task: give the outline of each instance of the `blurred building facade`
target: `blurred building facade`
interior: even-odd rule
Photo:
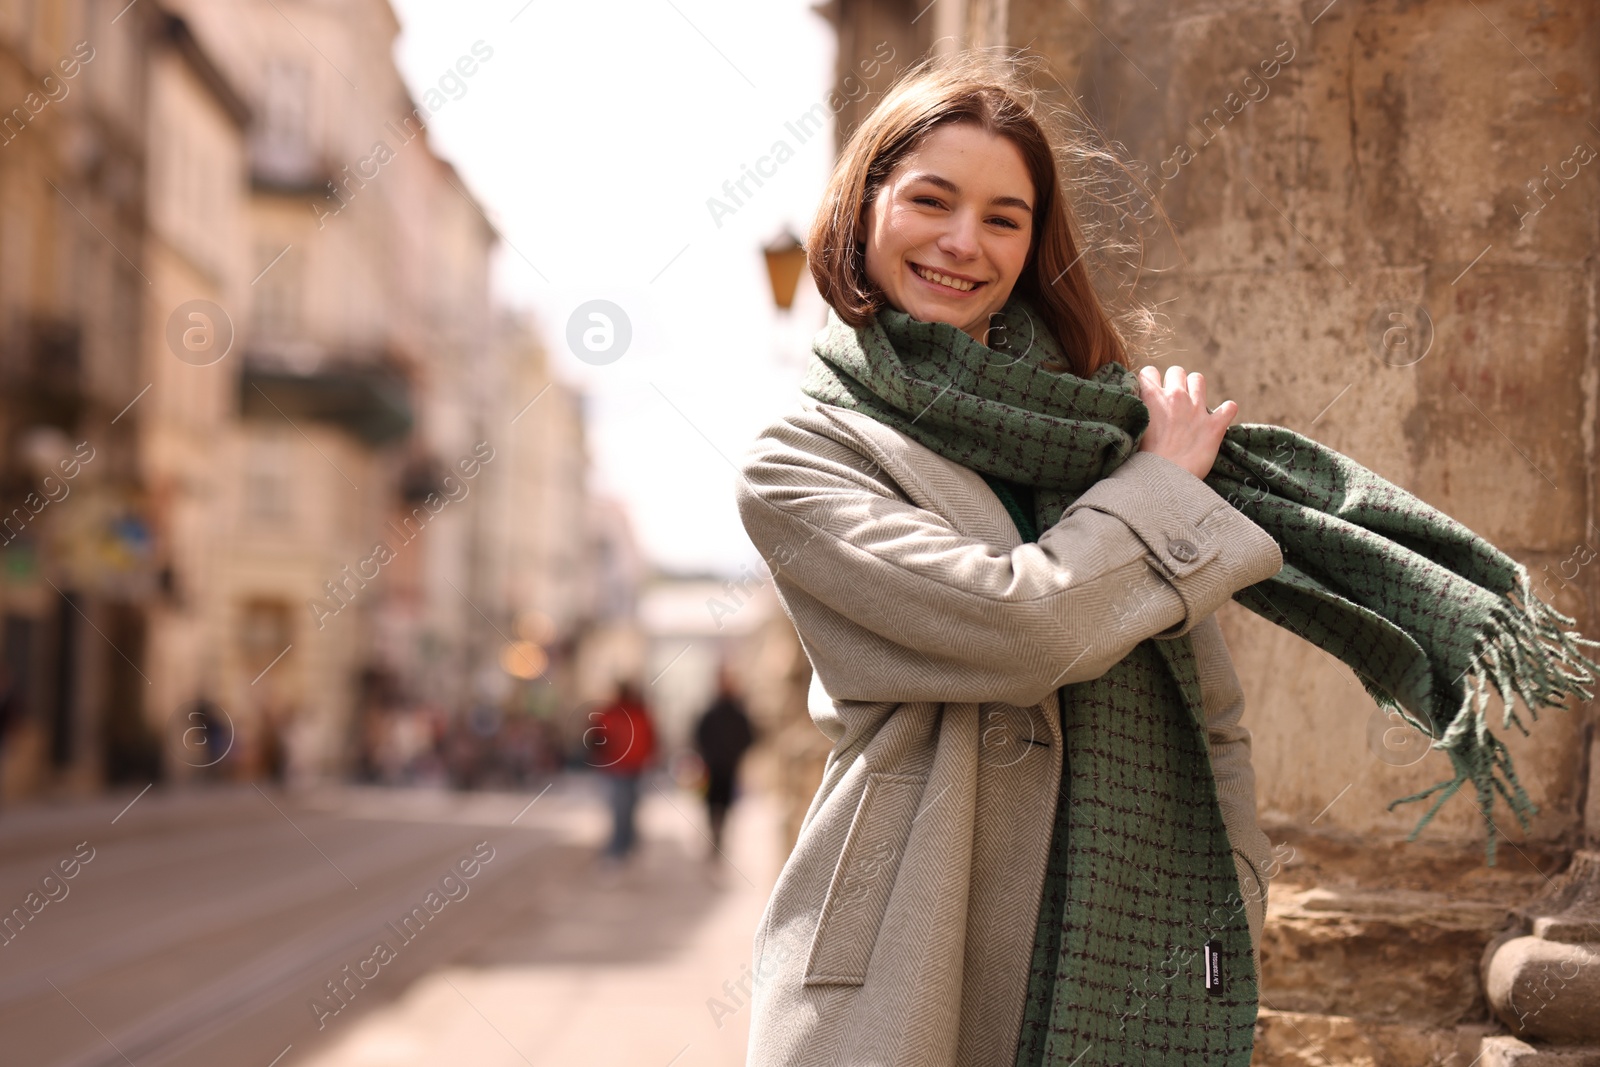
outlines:
[[[570,702],[571,668],[602,615],[602,542],[587,491],[581,396],[551,376],[532,323],[490,306],[489,261],[498,236],[458,173],[429,147],[427,123],[455,97],[431,86],[413,100],[391,57],[399,26],[387,0],[102,3],[97,0],[26,0],[0,8],[0,187],[1,483],[8,524],[0,598],[11,724],[0,758],[0,795],[94,790],[108,783],[221,775],[306,780],[373,771],[370,751],[395,715],[412,714],[436,747],[463,720],[488,739],[505,714],[547,715]],[[485,42],[466,42],[450,77],[460,86],[495,56]]]
[[[234,478],[216,454],[230,437],[236,403],[235,377],[209,361],[230,338],[229,323],[209,310],[242,305],[249,280],[244,241],[249,231],[248,135],[255,114],[183,20],[155,11],[119,20],[146,34],[148,69],[145,272],[151,284],[136,333],[140,388],[149,387],[124,417],[137,431],[141,483],[149,494],[153,550],[162,580],[143,608],[148,629],[144,660],[148,682],[140,716],[129,699],[138,689],[122,688],[105,713],[123,722],[129,738],[106,746],[107,753],[161,744],[163,720],[211,687],[210,696],[223,700],[211,639],[231,625],[219,592],[225,541],[216,535],[228,525],[227,494]],[[159,309],[185,307],[174,322],[186,360],[175,357]],[[125,781],[158,768],[107,766],[108,780]]]
[[[7,4],[0,16],[0,309],[0,416],[6,447],[0,462],[0,490],[4,495],[2,600],[6,706],[13,724],[4,749],[10,790],[29,791],[51,781],[86,789],[102,774],[108,743],[126,742],[109,761],[149,762],[149,743],[136,735],[152,705],[152,687],[141,673],[149,636],[143,607],[159,584],[151,553],[151,505],[141,473],[141,442],[137,424],[124,413],[143,388],[138,339],[152,284],[146,258],[150,66],[162,67],[160,94],[167,103],[188,91],[166,48],[146,54],[151,25],[141,17],[111,22],[110,4]],[[93,18],[106,27],[91,40],[83,27]]]

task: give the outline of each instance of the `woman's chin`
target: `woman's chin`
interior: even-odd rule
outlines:
[[[959,329],[964,329],[969,314],[957,314],[949,309],[933,306],[920,305],[913,303],[908,309],[908,314],[916,320],[927,323],[940,323],[953,326]]]
[[[965,316],[959,317],[945,313],[922,321],[939,322],[951,326],[979,340],[984,334],[976,332],[980,327],[975,325]]]

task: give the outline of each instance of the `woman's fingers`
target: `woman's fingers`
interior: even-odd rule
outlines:
[[[1164,374],[1153,365],[1146,365],[1137,372],[1140,393],[1150,411],[1150,423],[1139,448],[1161,455],[1201,478],[1206,477],[1214,464],[1222,436],[1238,410],[1237,404],[1230,400],[1221,402],[1215,412],[1207,408],[1205,376],[1199,372],[1187,372],[1179,365],[1168,367]]]
[[[1162,372],[1154,364],[1146,364],[1137,371],[1136,377],[1142,396],[1158,388],[1187,393],[1199,409],[1213,415],[1221,413],[1226,408],[1226,415],[1230,422],[1238,410],[1237,404],[1230,400],[1222,402],[1214,411],[1206,405],[1207,387],[1204,375],[1200,372],[1185,372],[1181,365],[1174,365],[1165,369],[1164,379]]]
[[[1166,369],[1164,379],[1160,379],[1160,372],[1152,365],[1143,366],[1138,373],[1141,386],[1161,384],[1166,390],[1186,392],[1200,407],[1205,408],[1206,386],[1204,375],[1200,372],[1185,372],[1182,366],[1174,364]]]

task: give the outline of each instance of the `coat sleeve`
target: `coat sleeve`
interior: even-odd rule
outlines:
[[[1062,685],[1100,676],[1145,637],[1178,637],[1241,588],[1277,574],[1283,559],[1273,539],[1190,472],[1153,453],[1139,452],[1081,495],[1037,542],[1002,548],[962,534],[942,515],[912,502],[876,460],[839,424],[815,412],[779,420],[755,441],[741,466],[735,495],[745,528],[773,576],[778,596],[828,694],[835,699],[866,701],[997,701],[1032,707]]]

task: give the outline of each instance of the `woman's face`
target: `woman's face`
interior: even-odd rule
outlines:
[[[859,240],[864,240],[866,272],[894,307],[922,322],[947,322],[985,344],[991,316],[1005,304],[1026,262],[1031,240],[1035,191],[1021,152],[1013,142],[965,122],[937,126],[916,150],[904,157],[866,208]]]

